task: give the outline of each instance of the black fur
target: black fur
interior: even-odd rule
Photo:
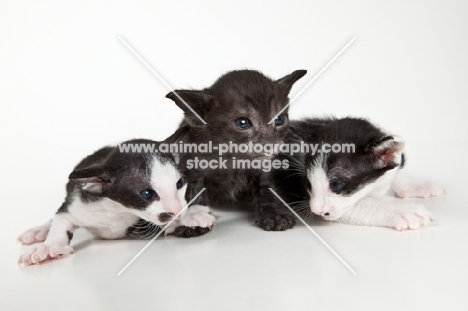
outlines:
[[[113,147],[105,147],[90,155],[77,165],[74,170],[69,176],[69,185],[67,185],[68,194],[65,203],[70,198],[72,193],[77,192],[84,202],[95,201],[105,197],[117,202],[129,208],[140,209],[145,209],[151,202],[144,199],[139,195],[140,190],[151,188],[149,172],[149,166],[153,157],[155,157],[162,163],[170,162],[175,167],[175,161],[172,154],[136,152],[138,153],[126,152],[120,152],[118,146]],[[128,141],[121,144],[152,144],[159,146],[158,142],[142,139]],[[97,185],[90,190],[82,188],[85,183],[91,183]]]
[[[404,164],[404,155],[401,156],[401,160],[398,164],[384,156],[385,149],[380,153],[375,150],[384,143],[392,140],[394,136],[389,136],[383,131],[365,119],[347,117],[342,119],[334,118],[327,118],[307,119],[291,122],[289,131],[285,139],[285,143],[299,143],[303,141],[309,144],[314,143],[321,144],[325,143],[332,144],[355,144],[355,153],[349,153],[344,152],[336,153],[330,152],[325,156],[323,165],[329,180],[343,183],[344,185],[341,195],[349,196],[366,185],[375,181],[387,171]],[[311,186],[307,176],[307,171],[319,157],[324,156],[320,154],[313,155],[309,154],[295,154],[294,156],[286,155],[279,155],[279,159],[288,159],[291,166],[287,169],[279,169],[274,171],[275,182],[281,194],[292,207],[306,205],[310,197],[309,193]]]
[[[193,228],[182,226],[178,226],[175,230],[173,234],[178,237],[182,237],[186,238],[200,236],[205,234],[212,230],[210,229],[212,228],[193,227]]]
[[[214,145],[231,141],[238,144],[251,142],[256,143],[281,143],[287,131],[289,123],[287,116],[287,110],[282,114],[285,118],[285,123],[279,127],[268,123],[288,102],[288,95],[293,84],[305,74],[306,70],[299,70],[281,79],[275,81],[265,76],[261,72],[250,70],[231,71],[219,78],[211,87],[200,90],[177,90],[176,93],[202,118],[208,123],[204,125],[172,91],[166,96],[174,101],[185,113],[185,134],[180,139],[186,143],[206,143],[211,140]],[[203,187],[207,188],[199,201],[212,207],[235,201],[247,201],[254,206],[257,218],[256,224],[266,230],[284,230],[292,227],[295,223],[294,217],[288,212],[280,212],[276,211],[277,199],[267,188],[275,186],[270,174],[258,169],[234,169],[231,165],[233,157],[252,160],[258,158],[258,155],[234,153],[223,155],[223,159],[227,159],[227,169],[190,169],[186,167],[187,161],[196,158],[210,160],[219,158],[218,154],[198,153],[180,154],[180,168],[188,178],[189,186],[187,193],[187,201],[191,200]],[[237,128],[233,122],[241,117],[247,118],[253,123],[251,128],[242,130]]]

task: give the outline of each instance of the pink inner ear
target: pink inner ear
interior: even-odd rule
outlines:
[[[387,148],[389,149],[382,150],[378,153],[378,157],[385,162],[389,162],[392,161],[395,156],[396,150],[397,152],[396,148]]]
[[[76,180],[82,185],[82,189],[89,192],[94,193],[102,193],[103,185],[105,181],[104,179],[99,176],[94,177],[78,179]]]
[[[391,141],[391,142],[386,145],[387,146],[382,146],[375,151],[377,155],[382,161],[387,162],[393,161],[397,155],[403,152],[405,144],[403,141]]]
[[[77,179],[77,181],[83,184],[94,183],[102,183],[106,181],[101,177],[99,176],[92,176],[94,177],[84,178]]]

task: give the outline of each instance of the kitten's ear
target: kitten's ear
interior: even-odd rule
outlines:
[[[208,107],[212,101],[213,97],[208,90],[176,90],[167,94],[166,97],[174,101],[178,107],[184,111],[185,117],[186,122],[191,126],[199,126],[207,123],[202,121]]]
[[[301,78],[307,73],[307,70],[297,70],[292,73],[284,77],[277,80],[276,82],[277,84],[280,88],[283,94],[283,95],[287,96],[289,93],[294,83]]]
[[[184,137],[189,130],[191,128],[187,125],[183,125],[178,129],[170,136],[163,141],[162,143],[170,144],[172,143],[176,143],[184,138]]]
[[[69,180],[74,180],[80,184],[81,184],[83,190],[92,194],[102,194],[104,185],[109,183],[109,179],[106,173],[106,168],[102,165],[93,165],[85,168],[75,169],[69,176]]]
[[[405,141],[401,137],[395,136],[387,136],[374,143],[370,143],[367,148],[376,155],[379,160],[378,166],[385,166],[391,164],[397,165],[401,164],[402,159],[402,155],[405,147]]]

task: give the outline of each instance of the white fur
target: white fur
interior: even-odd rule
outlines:
[[[31,228],[22,233],[18,238],[18,241],[25,245],[28,245],[36,243],[45,241],[51,225],[51,221],[49,221],[43,225]]]
[[[416,182],[410,179],[402,177],[399,173],[391,185],[392,189],[398,197],[403,198],[427,198],[440,196],[444,194],[445,192],[444,188],[434,183],[428,181],[420,182]]]
[[[107,198],[94,202],[86,203],[82,202],[80,198],[76,197],[68,209],[68,213],[57,214],[60,215],[64,215],[65,218],[76,227],[83,227],[85,228],[99,238],[106,239],[116,239],[124,237],[127,228],[137,222],[139,218],[132,210],[118,203]]]
[[[68,245],[52,245],[52,246],[42,243],[30,247],[25,254],[20,256],[18,262],[27,265],[38,264],[44,261],[58,258],[62,255],[66,255],[71,254],[74,252],[73,248]]]
[[[182,177],[179,171],[175,169],[173,165],[167,162],[163,164],[155,159],[151,166],[151,185],[152,187],[160,197],[160,201],[155,201],[144,211],[136,211],[136,214],[141,218],[159,225],[165,225],[159,221],[159,213],[171,213],[175,215],[179,214],[185,205],[186,205],[185,194],[187,187],[186,183],[180,190],[176,189],[176,183]]]
[[[441,187],[431,183],[417,184],[407,182],[396,178],[399,172],[399,168],[388,171],[374,182],[367,185],[357,191],[350,196],[345,196],[333,193],[329,186],[329,180],[321,162],[316,162],[308,171],[308,178],[312,186],[312,191],[310,195],[310,208],[313,213],[321,216],[326,220],[343,222],[356,225],[377,226],[391,227],[398,230],[417,229],[428,224],[432,220],[431,215],[421,204],[408,203],[390,196],[391,189],[395,191],[399,197],[428,197],[441,195],[445,192]]]
[[[75,227],[73,223],[69,221],[68,213],[61,213],[54,216],[49,232],[45,241],[41,243],[31,246],[26,253],[20,256],[18,262],[26,265],[33,264],[37,264],[46,260],[58,258],[61,254],[69,254],[73,252],[73,250],[68,244],[69,240],[67,232],[73,232]]]
[[[417,229],[428,224],[432,220],[431,213],[424,208],[424,206],[420,204],[408,203],[397,198],[391,197],[367,197],[362,199],[354,206],[345,213],[339,221],[355,225],[375,226],[390,227],[398,230]]]

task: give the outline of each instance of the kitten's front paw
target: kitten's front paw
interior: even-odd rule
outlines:
[[[407,211],[401,211],[397,213],[394,217],[392,221],[392,227],[399,231],[411,229],[412,230],[417,229],[428,224],[432,221],[431,213],[425,209],[423,205],[413,205],[411,209]]]
[[[171,228],[170,232],[179,237],[194,237],[206,234],[210,231],[215,222],[216,218],[212,215],[209,207],[202,205],[196,205],[189,207],[187,214],[177,222],[173,228]]]
[[[174,235],[178,237],[182,237],[187,238],[200,236],[205,234],[209,232],[213,228],[209,227],[204,228],[202,227],[193,227],[179,226],[178,228],[177,226],[173,232]]]
[[[256,221],[256,225],[266,231],[283,231],[292,228],[296,223],[295,218],[291,215],[282,214],[268,213],[263,213]]]
[[[30,229],[21,234],[18,238],[18,241],[25,245],[28,245],[36,243],[45,241],[46,238],[48,234],[50,227],[50,225],[46,225],[42,226],[38,226]]]
[[[197,227],[208,228],[214,225],[216,218],[212,215],[209,207],[202,205],[195,205],[190,207],[189,208],[187,214],[182,218],[178,221],[178,225],[182,226],[193,227]]]
[[[445,192],[444,188],[437,184],[431,182],[417,183],[412,183],[404,182],[400,184],[396,183],[393,187],[396,194],[399,198],[424,198],[437,197],[443,195]]]
[[[65,255],[72,254],[74,251],[72,247],[68,245],[52,245],[50,246],[44,243],[42,243],[37,245],[30,247],[27,252],[19,257],[18,263],[26,265],[38,264],[47,260],[55,259],[61,256],[61,255]]]

